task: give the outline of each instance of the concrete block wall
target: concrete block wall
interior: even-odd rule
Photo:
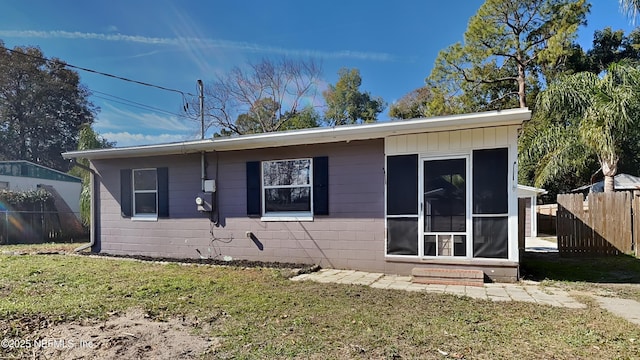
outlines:
[[[200,190],[200,154],[195,154],[127,159],[96,160],[93,164],[99,175],[100,201],[99,209],[100,223],[99,251],[107,253],[182,258],[208,257],[318,264],[322,266],[370,271],[387,271],[384,256],[384,141],[375,140],[214,153],[206,153],[208,178],[216,179],[220,224],[216,227],[210,220],[208,214],[197,212],[194,200]],[[311,222],[264,222],[257,218],[249,218],[246,214],[246,162],[310,157],[329,156],[329,216],[316,216]],[[122,217],[120,210],[120,169],[164,167],[169,167],[169,201],[170,217],[153,221],[140,221]],[[247,232],[253,233],[253,237],[247,237]]]

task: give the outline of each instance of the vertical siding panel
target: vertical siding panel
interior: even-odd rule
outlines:
[[[392,154],[397,153],[397,140],[395,136],[392,136],[385,138],[385,153],[388,154]]]
[[[407,139],[407,151],[410,152],[417,152],[417,135],[415,134],[408,134],[410,135],[406,135]]]
[[[429,133],[427,134],[428,142],[427,147],[427,151],[437,151],[438,149],[438,143],[437,134],[435,133]]]
[[[440,132],[442,133],[438,133],[438,149],[441,151],[445,151],[450,150],[450,132]]]
[[[496,133],[495,128],[488,128],[484,129],[484,145],[487,147],[495,147],[496,145]]]
[[[496,145],[508,145],[508,134],[511,129],[503,126],[504,127],[500,127],[496,128]]]
[[[396,136],[397,146],[397,152],[399,153],[403,153],[407,152],[407,136],[405,135],[401,135],[403,136]]]
[[[483,129],[473,129],[472,132],[472,145],[474,148],[478,148],[483,146],[484,144],[484,133]]]
[[[417,141],[418,141],[418,145],[417,147],[418,152],[426,152],[428,147],[428,138],[427,133],[420,133],[422,134],[418,134]]]
[[[461,131],[453,131],[449,133],[449,149],[453,150],[460,149],[461,147]]]
[[[460,145],[461,143],[461,148],[470,148],[472,147],[471,130],[462,130],[461,133],[461,138]]]

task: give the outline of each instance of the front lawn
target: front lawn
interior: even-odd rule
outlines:
[[[561,257],[556,253],[531,253],[525,253],[521,260],[521,271],[525,279],[540,281],[545,285],[560,286],[570,290],[598,292],[603,295],[616,296],[640,301],[640,260],[630,255],[590,257]]]
[[[517,302],[491,302],[450,295],[374,289],[362,286],[289,281],[285,270],[168,264],[64,255],[0,255],[0,332],[4,337],[27,338],[43,327],[95,319],[105,320],[131,309],[138,309],[157,321],[185,317],[197,320],[199,331],[220,341],[204,358],[269,359],[342,359],[346,358],[405,359],[444,359],[448,358],[483,359],[513,359],[640,358],[640,328],[591,305],[586,309],[568,309]],[[7,355],[26,355],[15,351]]]

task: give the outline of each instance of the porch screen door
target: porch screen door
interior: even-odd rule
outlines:
[[[423,232],[423,248],[424,256],[466,256],[467,252],[467,168],[467,158],[454,158],[453,159],[431,160],[425,160],[423,164],[423,217],[424,221]]]

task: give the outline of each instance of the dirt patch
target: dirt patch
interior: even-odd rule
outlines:
[[[55,325],[39,331],[36,336],[41,340],[39,351],[34,354],[37,358],[50,359],[140,359],[144,358],[163,359],[191,359],[198,358],[204,353],[214,350],[220,344],[218,339],[205,336],[207,332],[205,328],[195,320],[173,318],[166,321],[154,321],[144,312],[140,310],[131,310],[126,313],[112,317],[106,321],[83,323],[68,323]]]

